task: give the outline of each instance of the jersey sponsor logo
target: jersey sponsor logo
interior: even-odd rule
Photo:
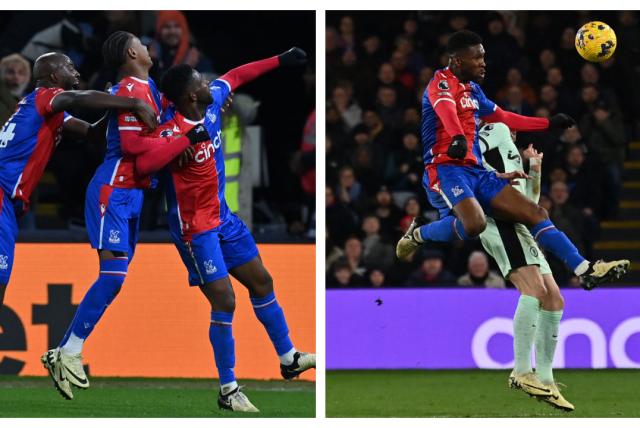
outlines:
[[[124,121],[127,122],[137,122],[138,120],[135,116],[127,115],[125,116],[124,117]]]
[[[461,106],[464,108],[470,108],[475,110],[479,110],[479,105],[478,101],[467,96],[465,96],[460,99]]]
[[[464,189],[462,189],[458,186],[456,186],[452,188],[451,191],[453,193],[454,197],[458,197],[459,196],[463,193],[464,193]]]
[[[4,126],[0,132],[0,148],[5,148],[8,144],[15,136],[15,131],[16,124],[8,122]]]
[[[110,230],[109,240],[108,238],[109,243],[116,244],[120,243],[120,235],[119,237],[120,231],[118,230]]]
[[[207,112],[207,118],[212,122],[210,123],[215,123],[217,119],[217,117],[215,113],[211,112]]]
[[[205,270],[206,274],[213,274],[217,272],[217,267],[213,265],[213,261],[212,260],[208,260],[204,262]]]
[[[211,158],[214,154],[216,149],[213,142],[205,143],[200,143],[200,150],[197,151],[194,157],[195,163],[202,163],[206,161]]]
[[[449,86],[447,81],[446,80],[442,80],[438,82],[438,88],[445,91],[449,90]]]
[[[3,270],[7,270],[8,268],[8,256],[6,255],[0,255],[0,269]]]
[[[214,136],[213,145],[216,150],[217,150],[221,147],[222,141],[222,131],[220,130],[218,130],[215,137]]]

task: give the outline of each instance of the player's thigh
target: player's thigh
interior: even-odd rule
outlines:
[[[87,231],[92,248],[100,250],[118,251],[128,254],[130,250],[129,227],[130,211],[130,198],[126,192],[137,192],[137,189],[119,189],[92,180],[88,188],[85,203],[85,216]]]
[[[253,236],[243,221],[233,213],[220,227],[220,243],[226,267],[230,271],[253,260],[259,256],[259,252]]]
[[[484,211],[488,215],[492,215],[492,211],[491,202],[505,187],[509,186],[508,180],[497,177],[495,172],[482,169],[475,169],[474,171],[476,175],[474,193]]]
[[[196,234],[191,238],[190,242],[185,243],[187,255],[191,260],[191,265],[195,270],[197,278],[197,284],[190,285],[202,285],[220,280],[228,276],[228,271],[223,257],[219,234],[216,229]]]
[[[0,286],[8,284],[11,274],[14,261],[16,240],[18,233],[18,228],[17,221],[15,217],[11,201],[5,194],[0,194]]]
[[[252,297],[264,297],[273,292],[273,281],[271,276],[264,265],[260,257],[258,256],[248,262],[230,269],[229,270],[232,276],[248,289]]]
[[[494,218],[513,223],[522,223],[526,226],[531,227],[548,218],[546,211],[542,208],[509,185],[502,188],[498,194],[490,201],[491,211]]]

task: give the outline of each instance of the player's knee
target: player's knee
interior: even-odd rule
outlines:
[[[273,292],[273,279],[269,273],[265,271],[260,280],[257,288],[253,294],[259,297],[263,297]]]
[[[468,237],[473,238],[479,236],[486,228],[487,222],[486,224],[486,219],[484,215],[480,215],[463,224],[464,230]]]
[[[545,220],[549,219],[549,215],[547,210],[539,205],[535,205],[535,207],[532,211],[532,216],[531,223],[533,224],[537,224]]]
[[[219,302],[219,310],[224,312],[233,313],[235,310],[236,304],[235,300],[235,296],[233,292],[225,293],[220,297]]]

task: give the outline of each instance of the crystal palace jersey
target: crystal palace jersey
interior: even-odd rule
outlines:
[[[422,118],[421,133],[423,149],[423,159],[426,167],[430,164],[447,164],[473,166],[482,164],[482,156],[478,141],[478,131],[480,118],[492,114],[496,109],[496,104],[487,99],[480,86],[473,82],[464,84],[446,67],[435,72],[424,93],[422,103]],[[451,159],[446,153],[453,136],[449,135],[444,128],[441,118],[436,114],[435,108],[440,103],[452,103],[456,107],[456,112],[469,146],[465,159]]]
[[[106,138],[107,144],[105,159],[96,172],[96,176],[103,182],[118,188],[138,188],[142,189],[150,187],[150,177],[136,175],[134,167],[135,159],[123,153],[121,145],[121,133],[134,133],[138,135],[145,135],[144,125],[132,112],[121,110],[109,112]],[[129,76],[123,79],[109,90],[109,94],[125,97],[141,99],[154,108],[159,118],[167,104],[152,79],[144,80]]]
[[[222,149],[221,108],[230,91],[230,87],[224,80],[218,79],[210,84],[210,90],[214,101],[207,107],[204,118],[199,122],[190,121],[177,112],[172,119],[161,126],[156,133],[161,136],[184,134],[198,123],[203,123],[212,139],[196,145],[194,159],[184,166],[180,167],[176,160],[169,165],[168,170],[170,177],[167,189],[167,200],[172,231],[179,234],[186,240],[190,240],[192,235],[218,227],[231,214],[224,197],[225,184],[224,158]]]
[[[38,87],[20,101],[15,112],[4,125],[0,132],[0,184],[5,194],[14,199],[20,199],[27,203],[32,192],[40,179],[49,160],[56,146],[60,141],[64,121],[72,117],[63,112],[53,112],[52,101],[64,89]]]

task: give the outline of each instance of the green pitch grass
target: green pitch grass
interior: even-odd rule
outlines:
[[[328,417],[605,417],[640,417],[638,389],[640,382],[640,370],[554,370],[556,381],[566,384],[563,394],[576,408],[575,412],[566,413],[528,396],[524,392],[507,388],[508,371],[469,370],[465,371],[331,371],[326,373],[326,412]]]
[[[0,376],[0,417],[205,417],[315,417],[315,383],[303,381],[238,381],[242,385],[246,385],[244,391],[260,412],[256,414],[242,414],[219,410],[217,406],[217,380],[187,379],[96,378],[91,378],[91,387],[87,390],[73,389],[74,399],[70,401],[65,400],[54,388],[51,380],[47,377],[30,377]]]

